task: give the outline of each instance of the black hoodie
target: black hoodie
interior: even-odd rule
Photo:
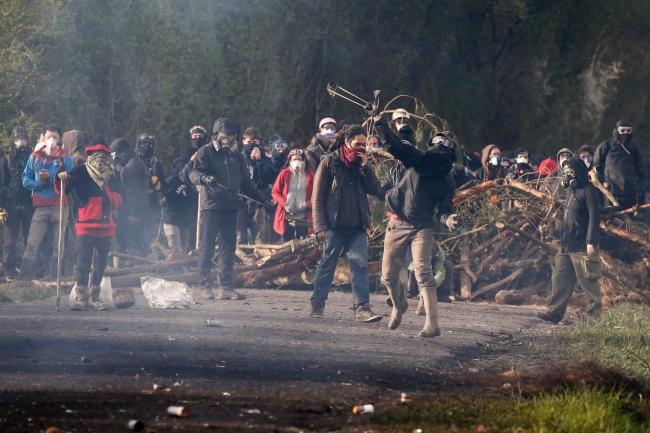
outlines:
[[[570,157],[569,162],[574,170],[577,183],[575,189],[570,187],[566,188],[565,216],[562,228],[561,247],[563,252],[585,252],[587,243],[598,247],[600,243],[599,231],[600,215],[600,204],[597,189],[589,181],[587,168],[583,161],[576,157]]]
[[[605,141],[599,145],[594,156],[593,162],[593,166],[604,178],[611,186],[611,192],[617,199],[626,200],[634,198],[644,188],[647,174],[645,168],[643,156],[639,147],[636,143],[632,142],[622,145],[618,140],[617,132],[615,129],[613,138]]]

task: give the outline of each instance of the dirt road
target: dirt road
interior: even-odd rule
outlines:
[[[231,431],[336,431],[364,423],[363,417],[351,415],[350,406],[360,403],[375,403],[378,412],[399,398],[401,392],[430,397],[445,391],[449,378],[467,375],[467,368],[493,368],[495,358],[506,359],[498,365],[508,365],[508,352],[526,343],[529,335],[544,335],[554,329],[534,318],[535,308],[462,303],[440,304],[440,324],[443,336],[428,341],[417,337],[424,319],[414,316],[415,300],[398,331],[387,331],[387,317],[374,324],[354,324],[350,293],[332,292],[322,320],[309,318],[309,294],[304,292],[245,290],[247,301],[202,301],[190,310],[151,310],[140,294],[134,307],[127,310],[72,312],[54,312],[54,300],[0,305],[0,431],[37,431],[54,424],[66,431],[121,431],[129,419],[137,418],[158,432],[180,429],[187,431],[205,431],[206,426]],[[189,407],[190,418],[170,419],[165,414],[166,405],[176,403]],[[372,295],[371,302],[376,312],[389,313],[382,295]],[[153,383],[169,387],[172,391],[151,394]],[[221,320],[221,328],[205,327],[205,319]]]

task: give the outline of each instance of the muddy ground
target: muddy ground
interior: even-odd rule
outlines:
[[[354,324],[350,293],[332,292],[323,319],[309,319],[309,292],[245,290],[247,301],[202,301],[190,310],[151,310],[140,293],[135,306],[127,310],[69,312],[64,301],[62,312],[54,312],[55,299],[0,305],[0,431],[33,432],[54,425],[65,431],[126,431],[126,421],[137,418],[156,431],[229,431],[276,432],[364,430],[368,417],[351,415],[354,404],[374,403],[377,415],[395,408],[403,391],[414,399],[499,394],[501,379],[490,390],[473,378],[488,375],[500,378],[506,371],[535,369],[546,362],[531,355],[526,347],[561,328],[543,323],[534,317],[539,308],[476,303],[440,304],[440,325],[443,335],[430,341],[416,337],[424,318],[414,316],[415,299],[398,331],[387,331],[387,318],[372,324]],[[188,419],[168,418],[166,408],[174,403],[189,408]],[[384,295],[372,295],[371,302],[375,312],[388,313]],[[221,320],[221,328],[205,327],[205,319]],[[170,388],[169,392],[152,392],[154,383]],[[481,373],[469,373],[469,368],[477,368]]]

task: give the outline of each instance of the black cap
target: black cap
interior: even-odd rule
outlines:
[[[617,122],[616,126],[617,128],[620,127],[632,127],[632,123],[625,119],[621,119]]]
[[[215,137],[218,133],[222,133],[228,135],[237,135],[237,128],[235,123],[231,119],[227,118],[220,118],[214,123],[213,130],[213,134]]]
[[[15,127],[14,127],[12,132],[12,136],[14,139],[18,136],[21,135],[28,136],[28,133],[25,127],[21,126],[17,126]]]
[[[110,146],[110,150],[113,152],[120,152],[131,149],[131,144],[124,138],[118,138],[112,142]]]

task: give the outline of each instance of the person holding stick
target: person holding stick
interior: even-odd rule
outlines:
[[[110,190],[108,182],[114,172],[114,165],[110,150],[102,136],[95,136],[85,152],[88,157],[86,163],[75,167],[68,173],[62,169],[56,173],[61,182],[55,183],[54,187],[57,194],[61,194],[61,183],[65,184],[65,195],[76,189],[79,202],[78,221],[76,225],[77,237],[77,262],[75,267],[77,299],[71,307],[74,312],[88,309],[104,310],[110,308],[99,300],[100,285],[107,263],[107,259],[111,244],[111,239],[115,234],[116,225],[113,219],[113,210],[123,204],[121,195]],[[93,280],[88,288],[93,256],[95,256]]]

